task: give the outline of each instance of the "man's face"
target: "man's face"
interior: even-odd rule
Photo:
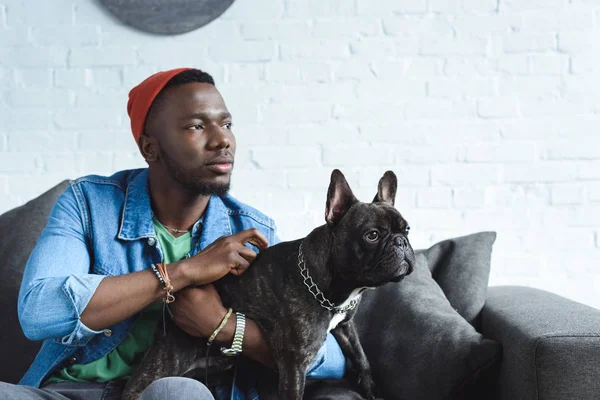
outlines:
[[[228,192],[235,151],[235,139],[231,129],[232,119],[222,97],[214,85],[203,83],[188,83],[169,88],[162,92],[156,108],[150,114],[146,126],[146,133],[157,140],[158,154],[157,161],[162,163],[172,179],[194,194],[207,195],[213,194],[222,195]]]

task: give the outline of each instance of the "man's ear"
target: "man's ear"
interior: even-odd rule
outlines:
[[[156,139],[149,136],[144,133],[139,137],[138,146],[141,153],[145,160],[149,163],[158,159],[158,147],[156,141]]]
[[[395,174],[391,171],[386,171],[382,178],[380,180],[378,186],[378,190],[373,200],[373,203],[380,202],[386,203],[394,207],[395,198],[397,189],[397,178]]]
[[[336,168],[332,173],[327,195],[325,218],[328,225],[334,225],[339,222],[354,203],[358,201],[353,194],[343,174]]]

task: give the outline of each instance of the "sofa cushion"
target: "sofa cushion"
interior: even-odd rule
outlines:
[[[468,239],[452,239],[452,243],[433,246],[433,253],[428,250],[417,251],[415,271],[400,283],[390,283],[376,290],[365,293],[355,319],[365,352],[370,361],[375,379],[385,399],[427,399],[468,398],[477,398],[478,394],[474,392],[479,384],[488,379],[485,373],[501,359],[501,345],[497,342],[483,338],[467,320],[458,313],[432,275],[431,270],[447,269],[440,275],[447,276],[453,269],[463,276],[464,282],[454,279],[456,284],[470,290],[475,285],[487,285],[487,279],[472,279],[464,270],[476,271],[479,262],[489,271],[489,260],[491,256],[491,246],[487,246],[487,262],[480,251],[459,248],[474,243],[489,243],[490,234],[479,234],[485,237],[478,240]],[[469,296],[456,296],[459,305]],[[452,249],[453,255],[444,254],[443,249]],[[431,266],[427,263],[428,258],[439,264]],[[479,288],[472,293],[486,293]],[[453,260],[460,260],[460,265],[454,265]]]
[[[426,250],[419,250],[415,252],[424,254],[433,277],[454,309],[471,324],[478,328],[477,321],[485,302],[489,280],[492,248],[496,238],[496,232],[480,232],[469,235],[445,240],[435,244]]]
[[[17,307],[18,292],[26,263],[43,229],[46,225],[48,217],[53,206],[59,196],[69,185],[68,181],[64,181],[27,203],[0,216],[0,231],[2,235],[0,242],[0,260],[2,260],[2,273],[3,279],[0,279],[0,302],[3,306],[2,323],[0,330],[0,381],[12,383],[17,383],[26,371],[37,353],[42,343],[29,341],[23,334],[18,320]]]

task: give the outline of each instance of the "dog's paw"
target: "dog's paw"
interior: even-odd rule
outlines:
[[[379,392],[370,372],[366,372],[359,374],[357,383],[362,392],[366,399],[371,400],[375,400],[378,396]]]

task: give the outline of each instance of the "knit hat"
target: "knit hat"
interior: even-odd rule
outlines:
[[[143,132],[145,121],[149,110],[155,98],[169,81],[175,76],[182,72],[193,69],[194,68],[180,68],[159,72],[152,75],[129,91],[129,98],[127,106],[127,111],[131,121],[131,130],[137,144],[140,136]]]

